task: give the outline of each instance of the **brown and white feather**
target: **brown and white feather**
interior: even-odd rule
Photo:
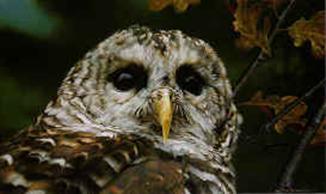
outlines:
[[[200,194],[235,193],[235,174],[231,162],[239,131],[239,115],[232,101],[232,91],[223,63],[212,48],[202,40],[188,36],[177,30],[163,31],[153,31],[145,27],[134,26],[118,32],[102,42],[82,59],[71,69],[58,91],[57,96],[47,106],[34,124],[0,147],[0,193],[120,193],[133,194],[158,193],[196,193]],[[118,70],[125,68],[134,63],[147,73],[147,86],[139,90],[121,91],[116,89],[108,77]],[[162,139],[160,124],[155,116],[153,102],[160,97],[162,88],[170,93],[174,112],[169,139],[165,143]],[[177,71],[186,65],[202,76],[206,83],[198,96],[184,90],[176,82]]]

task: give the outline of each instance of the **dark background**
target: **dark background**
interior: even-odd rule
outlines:
[[[51,0],[43,1],[21,0],[0,0],[0,142],[15,132],[29,125],[41,111],[49,100],[56,95],[56,91],[69,69],[84,53],[117,30],[135,24],[146,25],[155,29],[179,29],[186,33],[203,39],[209,42],[217,51],[226,64],[233,86],[243,70],[255,59],[259,49],[254,49],[249,52],[245,52],[235,47],[234,41],[237,35],[232,30],[232,16],[223,0],[202,0],[201,4],[191,7],[184,13],[176,13],[172,7],[167,8],[160,12],[152,12],[148,10],[147,0],[92,0]],[[238,174],[238,192],[266,192],[271,191],[279,176],[292,148],[300,139],[300,135],[294,130],[288,129],[284,134],[280,135],[273,131],[258,137],[254,136],[262,124],[271,119],[257,108],[240,107],[244,120],[241,137],[235,159],[235,164]],[[261,90],[267,95],[277,95],[282,96],[289,95],[300,96],[324,77],[325,68],[324,59],[314,59],[311,55],[309,45],[298,48],[293,47],[292,40],[285,34],[277,36],[273,44],[273,57],[257,70],[240,92],[236,98],[237,103],[248,100],[256,91]],[[307,191],[325,191],[325,150],[323,146],[310,146],[305,153],[303,160],[295,177],[295,188]],[[324,9],[324,0],[298,0],[285,23],[290,24],[301,17],[308,18],[318,10]],[[306,101],[309,107],[307,114],[307,118],[313,114],[320,105],[324,95],[322,89]]]

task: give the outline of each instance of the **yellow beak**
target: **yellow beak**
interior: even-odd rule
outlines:
[[[154,106],[155,111],[157,120],[160,124],[162,128],[162,132],[163,142],[166,142],[168,138],[170,130],[171,120],[172,122],[173,111],[173,107],[171,101],[170,95],[170,91],[167,89],[162,89],[158,92],[160,92],[160,97],[155,99]]]

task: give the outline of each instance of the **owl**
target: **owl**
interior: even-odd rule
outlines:
[[[64,80],[55,97],[31,126],[23,130],[9,141],[1,144],[0,153],[0,194],[11,193],[44,194],[48,193],[115,194],[199,194],[235,193],[235,173],[231,163],[231,159],[239,132],[239,115],[232,99],[232,91],[223,63],[211,46],[200,39],[188,36],[178,30],[156,31],[140,26],[133,26],[117,32],[99,44],[74,65]]]

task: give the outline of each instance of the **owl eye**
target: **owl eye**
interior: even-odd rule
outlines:
[[[141,66],[137,65],[130,65],[124,68],[120,69],[119,69],[112,73],[109,77],[109,81],[110,83],[111,81],[115,88],[121,91],[127,91],[133,89],[139,90],[146,87],[147,81],[147,75],[145,71]]]
[[[202,92],[203,88],[205,84],[205,81],[198,72],[195,71],[191,66],[187,65],[183,65],[177,70],[176,75],[176,81],[179,86],[182,90],[185,90],[195,95],[200,95]]]

